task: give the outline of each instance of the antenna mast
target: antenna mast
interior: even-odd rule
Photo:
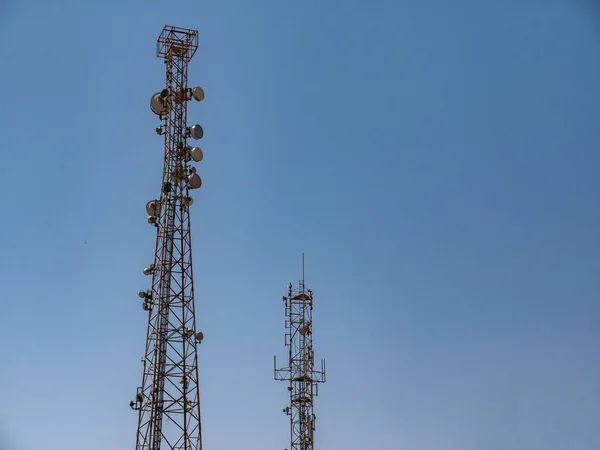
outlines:
[[[142,272],[152,277],[151,289],[139,292],[144,310],[148,312],[148,326],[143,368],[142,384],[130,406],[139,413],[135,450],[201,450],[200,403],[198,381],[197,348],[204,335],[196,330],[195,318],[189,207],[194,203],[189,194],[191,189],[200,188],[202,181],[190,161],[199,162],[203,158],[201,148],[187,145],[187,138],[202,139],[203,131],[200,125],[187,126],[187,102],[193,99],[199,101],[204,100],[204,91],[198,87],[191,89],[187,87],[188,64],[198,47],[198,31],[165,25],[157,41],[157,57],[164,59],[166,70],[166,87],[151,97],[150,108],[159,118],[162,124],[155,131],[164,137],[164,166],[162,176],[160,197],[147,203],[148,222],[156,227],[157,233],[154,262]]]
[[[289,349],[288,366],[277,370],[276,356],[274,360],[274,375],[275,379],[289,382],[288,390],[290,394],[290,405],[282,411],[290,417],[290,440],[291,450],[314,450],[315,415],[313,409],[313,400],[318,394],[318,384],[326,382],[325,371],[325,361],[321,360],[321,370],[314,370],[314,354],[312,342],[312,325],[313,291],[305,288],[304,279],[304,254],[303,257],[303,278],[299,283],[299,288],[295,290],[290,282],[288,286],[288,294],[282,298],[285,303],[286,328],[285,344]]]

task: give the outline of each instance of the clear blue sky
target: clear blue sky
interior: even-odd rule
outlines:
[[[327,357],[328,381],[316,402],[318,450],[598,450],[600,446],[600,14],[585,0],[247,1],[80,1],[2,0],[0,4],[0,98],[2,215],[0,345],[0,450],[132,450],[137,418],[128,405],[140,382],[146,318],[136,291],[149,285],[141,270],[153,256],[154,229],[146,223],[145,203],[159,193],[162,145],[148,99],[164,85],[164,64],[155,57],[155,41],[164,24],[200,29],[200,47],[190,66],[190,81],[206,88],[206,102],[190,106],[189,122],[203,124],[205,160],[197,166],[205,185],[195,197],[192,219],[198,323],[205,335],[200,362],[205,450],[281,450],[289,447],[285,384],[272,380],[272,356],[285,356],[282,295],[300,276],[302,251],[307,257],[306,282],[315,291],[314,340],[316,358]]]

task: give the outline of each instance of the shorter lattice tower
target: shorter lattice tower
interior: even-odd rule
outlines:
[[[314,450],[315,418],[313,400],[318,394],[318,384],[326,381],[325,370],[325,360],[321,360],[321,370],[314,370],[314,355],[312,339],[312,326],[313,292],[305,287],[304,280],[304,255],[302,256],[303,273],[298,289],[294,290],[291,282],[288,286],[288,294],[282,298],[285,303],[285,326],[286,330],[285,344],[289,349],[289,366],[277,370],[276,356],[274,360],[274,373],[275,379],[289,382],[288,390],[290,394],[290,405],[283,410],[285,414],[290,416],[290,440],[291,450]]]

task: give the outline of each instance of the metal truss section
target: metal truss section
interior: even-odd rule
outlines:
[[[144,310],[148,311],[148,323],[142,382],[130,406],[139,413],[135,450],[201,450],[201,422],[197,348],[204,335],[196,330],[189,208],[193,202],[189,190],[200,187],[201,181],[190,161],[198,161],[202,158],[189,156],[195,151],[201,155],[200,149],[187,146],[187,138],[200,139],[204,133],[199,125],[187,127],[187,102],[193,98],[201,100],[198,89],[188,89],[188,63],[198,47],[198,31],[165,26],[157,41],[157,56],[164,59],[166,70],[166,87],[151,98],[151,110],[160,117],[161,125],[155,132],[164,136],[164,160],[160,194],[160,198],[149,202],[146,208],[149,215],[148,222],[157,228],[154,263],[143,272],[152,276],[151,290],[140,291]]]
[[[288,389],[290,396],[290,405],[282,411],[290,417],[290,440],[291,450],[314,450],[315,417],[314,410],[314,397],[318,396],[318,384],[326,382],[325,361],[321,360],[320,369],[315,371],[312,337],[312,326],[313,292],[305,288],[304,280],[300,280],[299,289],[293,289],[291,282],[288,286],[288,294],[282,298],[285,304],[285,326],[286,330],[285,343],[289,350],[288,359],[288,366],[278,369],[276,359],[274,357],[274,376],[276,380],[289,381]]]

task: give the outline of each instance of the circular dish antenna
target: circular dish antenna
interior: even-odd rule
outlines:
[[[150,107],[153,113],[157,115],[166,115],[169,111],[169,105],[167,101],[161,97],[161,93],[155,93],[151,98]]]
[[[193,147],[192,149],[191,147],[190,153],[191,159],[196,162],[199,162],[203,160],[203,153],[200,147]]]
[[[189,207],[189,206],[193,205],[194,201],[192,197],[188,196],[182,199],[182,204]]]
[[[197,189],[201,187],[202,183],[200,176],[196,173],[192,173],[188,178],[188,185],[190,189]]]
[[[192,90],[192,95],[195,100],[199,102],[203,100],[204,100],[205,96],[203,89],[200,87],[194,87]]]
[[[138,296],[143,299],[146,297],[146,292],[142,290],[141,290],[138,292]]]
[[[192,138],[197,140],[202,139],[203,135],[203,131],[202,127],[198,124],[194,125],[190,128],[190,131]]]
[[[202,332],[198,332],[196,335],[196,339],[199,343],[200,342],[204,339],[204,336]]]
[[[149,216],[153,216],[154,217],[160,215],[161,209],[161,204],[158,200],[152,200],[148,202],[146,206],[146,210]]]

